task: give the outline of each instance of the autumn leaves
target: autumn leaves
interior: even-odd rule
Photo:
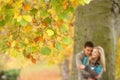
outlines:
[[[8,55],[12,56],[16,58],[22,58],[20,59],[26,58],[31,59],[32,62],[35,63],[37,62],[37,59],[40,55],[42,58],[42,55],[47,58],[49,57],[48,61],[50,61],[51,57],[55,60],[59,60],[55,62],[59,62],[62,60],[60,59],[65,59],[66,56],[72,54],[73,46],[74,27],[70,24],[73,24],[74,20],[74,14],[73,14],[75,9],[79,4],[79,3],[83,5],[86,4],[87,4],[92,0],[0,0],[0,45],[0,52],[6,53]],[[69,53],[69,54],[67,53],[68,51]],[[59,58],[59,59],[56,58],[60,57]]]

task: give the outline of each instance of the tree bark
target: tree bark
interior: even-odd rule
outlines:
[[[67,59],[66,58],[64,62],[59,64],[60,71],[60,75],[62,78],[62,80],[70,80],[69,69],[69,60]]]
[[[82,6],[78,6],[78,8],[76,10],[76,16],[75,27],[74,44],[74,55],[83,49],[84,43],[87,41],[92,41],[95,45],[96,46],[101,46],[103,47],[105,51],[106,63],[106,69],[107,69],[105,73],[103,73],[101,80],[115,80],[115,66],[116,54],[116,50],[118,39],[118,38],[120,35],[120,6],[119,8],[120,1],[116,0],[94,0],[88,5]],[[73,56],[73,64],[72,69],[71,80],[78,80],[77,72],[75,62],[75,56]]]

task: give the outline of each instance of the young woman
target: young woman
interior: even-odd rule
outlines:
[[[104,71],[106,71],[105,61],[105,57],[103,48],[99,46],[94,48],[92,53],[90,57],[88,58],[90,59],[86,59],[86,56],[83,60],[83,65],[80,65],[80,69],[84,69],[86,71],[90,73],[90,77],[89,75],[88,80],[98,80],[101,76]]]

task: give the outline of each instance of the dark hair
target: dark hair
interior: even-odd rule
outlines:
[[[92,47],[93,49],[94,45],[91,41],[87,41],[84,46],[84,48],[88,47]]]

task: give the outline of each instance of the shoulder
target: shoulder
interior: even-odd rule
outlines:
[[[76,53],[77,56],[82,55],[84,55],[84,51],[83,51]]]

